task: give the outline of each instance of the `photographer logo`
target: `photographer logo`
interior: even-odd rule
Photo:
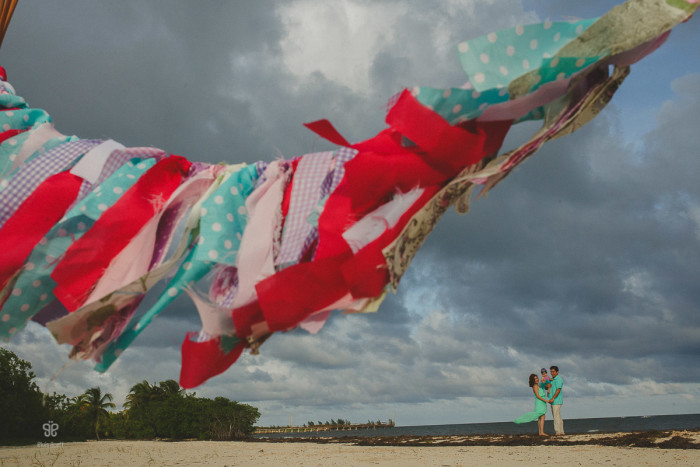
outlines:
[[[58,430],[59,426],[58,424],[50,420],[50,421],[42,425],[42,427],[44,431],[44,436],[48,438],[49,437],[56,437],[57,435]]]

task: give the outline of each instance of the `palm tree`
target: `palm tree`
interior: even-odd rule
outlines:
[[[100,420],[108,416],[107,408],[115,408],[115,404],[112,402],[113,396],[109,393],[103,393],[99,387],[94,387],[87,390],[83,395],[79,396],[79,405],[81,409],[86,411],[94,429],[97,441],[99,438],[99,432],[98,434]]]
[[[175,380],[171,380],[163,381],[158,384],[151,384],[145,380],[133,386],[127,396],[124,405],[127,416],[139,426],[146,427],[151,431],[150,436],[158,436],[163,430],[163,423],[157,415],[160,406],[171,397],[175,396],[180,398],[184,395],[184,391]]]
[[[152,402],[156,401],[160,396],[159,388],[155,385],[151,385],[147,380],[143,381],[132,386],[124,404],[126,410],[126,414],[130,421],[136,426],[148,427],[152,431],[151,436],[155,436],[158,432],[157,428],[157,424],[152,413]]]
[[[124,405],[125,409],[139,409],[144,407],[150,402],[156,400],[163,400],[171,395],[180,395],[184,392],[176,381],[172,380],[163,381],[158,384],[151,384],[145,380],[135,385],[131,388],[129,393],[126,397],[126,401]]]
[[[131,388],[129,393],[126,397],[126,401],[124,404],[125,409],[137,409],[146,405],[149,401],[153,399],[156,393],[156,388],[145,380],[140,383],[138,383]]]
[[[174,380],[170,379],[170,380],[160,382],[157,390],[164,399],[171,395],[181,395],[184,391],[180,386],[178,382]]]

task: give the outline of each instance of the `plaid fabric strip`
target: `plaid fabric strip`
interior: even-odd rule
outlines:
[[[0,227],[9,219],[19,206],[33,191],[39,185],[49,177],[64,170],[69,166],[79,157],[102,142],[101,140],[80,140],[62,144],[48,151],[23,167],[13,176],[8,185],[0,194]]]
[[[309,214],[315,209],[321,194],[321,185],[328,173],[333,159],[333,152],[323,152],[321,153],[308,154],[302,157],[294,174],[289,211],[285,221],[280,252],[275,261],[275,265],[291,263],[297,263],[304,253],[303,244],[312,226],[307,221]]]
[[[334,150],[332,164],[333,170],[328,173],[321,186],[321,191],[318,205],[314,208],[320,213],[323,207],[322,203],[324,203],[327,198],[335,189],[343,178],[345,171],[344,164],[355,157],[358,152],[357,150],[345,147]],[[302,248],[302,252],[306,252],[316,241],[318,237],[318,229],[317,225],[313,225],[305,240]]]
[[[255,187],[256,188],[261,185],[266,181],[266,177],[264,175],[265,170],[267,167],[269,163],[266,161],[259,161],[255,163],[255,165],[258,176]]]
[[[135,159],[143,159],[154,158],[158,161],[167,156],[166,152],[158,148],[148,147],[131,148],[119,149],[112,152],[106,162],[97,181],[94,185],[84,180],[75,203],[81,200],[91,192],[95,187],[100,185],[105,180],[111,176],[114,172],[130,160]]]
[[[346,162],[350,161],[357,155],[358,151],[347,147],[342,147],[334,152],[335,160],[332,183],[328,192],[324,193],[323,196],[329,195],[338,185],[344,176],[345,170],[344,166]]]

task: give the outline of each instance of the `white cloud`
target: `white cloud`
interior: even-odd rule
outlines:
[[[505,23],[506,18],[527,22],[535,21],[535,14],[523,11],[518,1],[500,1],[448,0],[436,5],[423,2],[389,1],[373,2],[357,0],[336,0],[325,2],[313,0],[301,0],[282,5],[278,11],[287,28],[286,37],[280,42],[284,63],[290,72],[302,81],[319,72],[332,82],[345,86],[361,95],[368,95],[377,84],[372,78],[372,71],[380,54],[390,50],[392,60],[400,60],[407,75],[401,78],[404,86],[418,82],[414,80],[434,74],[431,80],[440,79],[440,72],[451,69],[458,69],[455,48],[456,41],[484,33],[483,23],[494,18]],[[462,84],[455,81],[452,85]]]
[[[360,2],[352,0],[341,0],[326,2],[320,2],[313,0],[301,0],[282,7],[280,12],[287,26],[287,36],[281,43],[285,65],[291,72],[302,80],[318,71],[330,80],[346,86],[356,92],[365,93],[370,84],[369,71],[376,53],[386,43],[392,43],[394,39],[393,26],[398,16],[405,14],[408,10],[404,4],[397,2]]]

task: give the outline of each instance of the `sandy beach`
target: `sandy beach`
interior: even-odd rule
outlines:
[[[319,466],[334,465],[399,465],[412,466],[435,465],[445,466],[490,465],[557,465],[672,466],[700,465],[700,430],[637,433],[569,435],[545,440],[530,435],[498,436],[391,437],[361,438],[329,438],[306,440],[223,442],[201,441],[170,442],[164,441],[110,441],[44,444],[18,447],[0,447],[0,466],[31,465],[58,466],[189,465],[236,466],[268,466],[291,465]]]

